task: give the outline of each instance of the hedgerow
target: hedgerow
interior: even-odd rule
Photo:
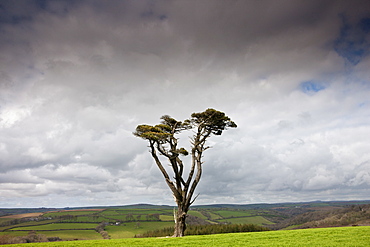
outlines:
[[[216,224],[212,225],[188,225],[184,235],[206,235],[213,234],[228,233],[251,232],[269,231],[270,229],[265,227],[252,224]],[[145,237],[158,237],[171,236],[173,233],[173,228],[171,227],[165,228],[146,232],[146,233],[135,235],[136,238]]]

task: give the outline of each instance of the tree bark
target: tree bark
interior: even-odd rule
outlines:
[[[178,208],[177,212],[174,213],[175,220],[174,233],[173,237],[182,237],[186,235],[184,234],[186,229],[186,222],[185,224],[187,212],[184,211],[180,208]]]

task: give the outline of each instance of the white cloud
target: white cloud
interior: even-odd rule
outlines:
[[[369,132],[369,56],[360,57],[357,65],[350,64],[344,53],[335,49],[335,42],[347,42],[341,33],[344,15],[356,35],[361,29],[356,26],[365,15],[367,6],[363,1],[350,2],[312,1],[305,3],[290,1],[280,4],[273,1],[250,2],[246,1],[217,2],[181,1],[107,1],[103,4],[99,1],[64,2],[48,1],[42,10],[39,5],[23,2],[19,6],[7,2],[1,10],[0,30],[4,33],[0,39],[0,198],[7,198],[0,206],[51,206],[111,205],[146,202],[159,204],[172,203],[170,192],[148,152],[146,142],[131,135],[137,124],[156,124],[165,113],[181,120],[210,107],[224,111],[237,123],[238,127],[210,140],[211,149],[206,152],[203,178],[199,186],[199,203],[234,203],[350,199],[366,199],[369,189],[369,145],[367,139]],[[190,132],[180,137],[185,145]]]

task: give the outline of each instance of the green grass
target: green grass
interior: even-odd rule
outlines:
[[[160,215],[160,220],[163,221],[172,221],[173,222],[174,221],[174,217],[171,215]]]
[[[45,220],[43,221],[33,221],[23,222],[19,224],[15,225],[0,227],[0,231],[7,230],[5,229],[13,228],[15,226],[20,227],[34,225],[41,225],[50,224],[55,222],[55,220]]]
[[[189,210],[188,213],[190,215],[192,215],[205,220],[208,218],[201,213],[202,212],[191,210]]]
[[[109,215],[125,215],[129,214],[136,215],[141,214],[145,215],[152,214],[162,214],[171,213],[171,211],[169,210],[160,210],[142,209],[110,209],[108,210],[103,211],[99,214],[108,216]]]
[[[302,225],[293,225],[289,226],[283,229],[284,230],[291,230],[297,227],[301,226]]]
[[[55,217],[67,215],[79,216],[80,215],[87,215],[100,213],[100,211],[94,211],[88,210],[90,211],[68,211],[52,212],[43,214],[43,217]]]
[[[254,224],[258,225],[273,224],[272,222],[268,220],[261,216],[251,216],[253,217],[248,217],[232,218],[220,220],[217,221],[220,222],[229,222],[233,224]]]
[[[100,218],[100,221],[97,222],[106,221],[112,222],[115,221],[149,221],[158,220],[155,218],[151,217],[147,215],[135,214],[130,214],[125,215],[106,215],[107,218]],[[72,220],[71,222],[73,222]]]
[[[242,217],[251,216],[251,211],[237,211],[225,210],[221,210],[219,211],[215,211],[213,212],[219,215],[224,218],[238,217]]]
[[[0,223],[6,222],[14,219],[10,218],[0,218]]]
[[[370,240],[370,234],[369,236],[370,227],[346,227],[340,228],[335,228],[306,229],[302,230],[276,231],[249,233],[221,234],[215,235],[191,236],[180,238],[157,238],[135,239],[92,240],[82,241],[42,243],[3,245],[9,247],[25,247],[29,246],[44,247],[57,247],[66,246],[64,247],[106,246],[118,246],[122,247],[126,246],[133,247],[167,247],[171,246],[192,247],[206,247],[215,246],[219,247],[242,246],[256,246],[301,247],[317,246],[324,247],[335,247],[339,246],[354,247],[365,247],[369,246]]]
[[[95,217],[89,216],[78,216],[77,218],[69,219],[61,219],[60,222],[73,222],[94,222],[99,223],[103,221],[107,222],[112,221],[112,220],[105,217],[99,216]],[[114,218],[113,216],[112,218]]]
[[[223,218],[221,216],[211,212],[207,212],[210,214],[211,218],[211,220],[217,220]]]
[[[46,231],[51,230],[68,229],[94,229],[97,225],[98,224],[90,223],[52,223],[54,224],[50,224],[33,226],[17,227],[10,230],[15,231],[20,230],[24,231],[25,230],[29,231],[33,230],[38,231]]]
[[[106,226],[105,229],[108,232],[112,239],[123,238],[131,238],[135,236],[137,234],[141,234],[145,232],[168,227],[173,227],[175,223],[171,222],[131,222],[129,223],[125,223],[118,226]]]
[[[75,239],[82,240],[87,240],[102,239],[102,236],[94,230],[77,230],[79,231],[73,230],[64,230],[60,231],[44,231],[38,232],[36,233],[44,235],[47,237],[58,237],[64,240],[77,240]]]
[[[118,213],[116,209],[108,209],[103,211],[102,211],[98,214],[101,215],[105,216],[112,215],[120,215],[119,211]]]
[[[7,231],[3,231],[5,232],[0,232],[0,236],[3,235],[8,235],[16,237],[17,236],[23,236],[28,234],[20,231],[13,231],[15,232]]]

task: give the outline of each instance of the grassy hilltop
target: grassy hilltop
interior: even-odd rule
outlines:
[[[269,231],[270,232],[247,233],[221,234],[214,235],[188,236],[181,238],[156,238],[126,239],[102,240],[73,241],[69,242],[38,243],[26,244],[3,245],[11,247],[25,247],[29,246],[42,247],[67,247],[71,246],[75,247],[96,246],[100,247],[111,246],[149,247],[179,246],[186,247],[192,247],[215,246],[219,247],[240,246],[290,246],[298,247],[302,246],[339,247],[344,246],[348,247],[352,246],[361,247],[369,246],[370,240],[370,226],[364,227],[352,227],[330,228],[309,229],[299,230]]]
[[[0,217],[0,244],[11,243],[70,240],[88,240],[132,238],[136,236],[153,237],[171,235],[173,224],[173,206],[139,205],[100,208],[46,209],[34,209],[18,209],[0,209],[0,213],[7,214]],[[186,235],[195,235],[266,230],[267,228],[275,230],[282,229],[291,229],[358,225],[363,226],[370,225],[370,205],[367,200],[363,202],[322,202],[300,203],[270,204],[238,205],[213,205],[192,207],[187,220],[189,226]]]

